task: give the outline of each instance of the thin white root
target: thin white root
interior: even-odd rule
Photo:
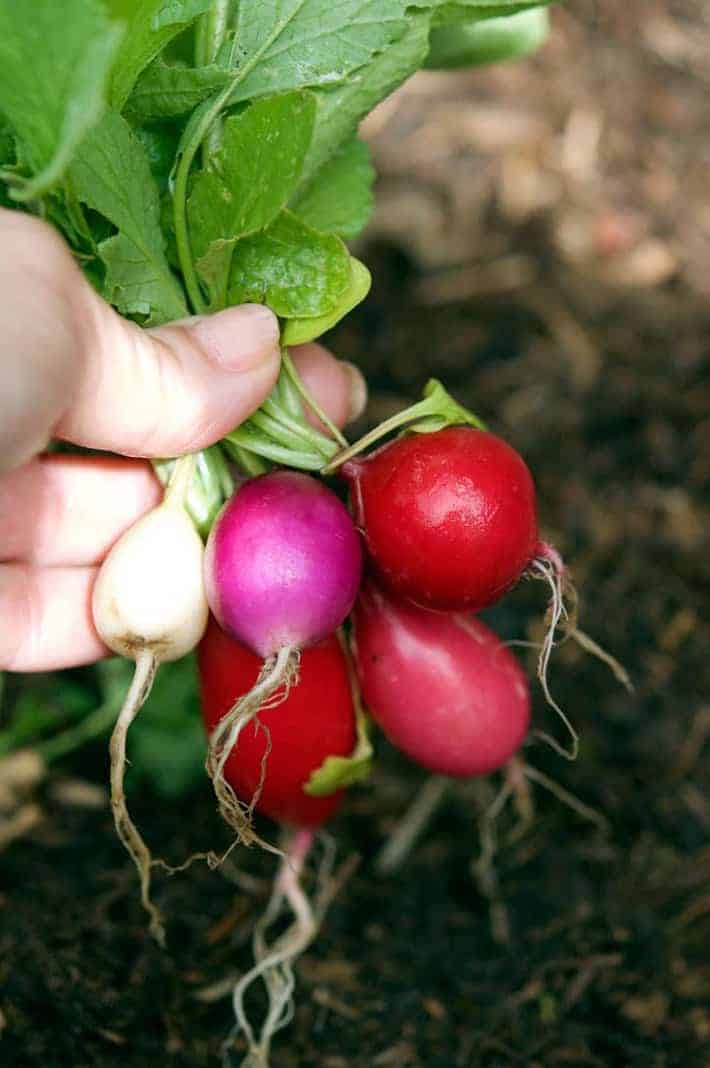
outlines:
[[[481,818],[479,826],[480,852],[478,857],[471,862],[471,873],[481,894],[488,900],[491,935],[497,944],[508,944],[510,940],[510,927],[507,908],[501,898],[495,864],[497,845],[496,823],[514,790],[514,783],[507,776],[498,793],[486,808]]]
[[[471,861],[471,872],[482,895],[488,900],[491,931],[494,940],[504,944],[510,941],[510,932],[507,909],[499,893],[499,884],[495,864],[497,849],[497,835],[496,824],[510,798],[518,811],[519,822],[505,838],[508,845],[519,840],[532,823],[534,816],[534,804],[528,783],[535,783],[546,790],[581,818],[592,823],[604,833],[610,828],[603,815],[584,803],[552,779],[515,756],[506,764],[502,786],[494,798],[484,809],[479,825],[480,851],[478,857]],[[485,787],[485,781],[478,781],[477,786]]]
[[[271,1043],[275,1034],[290,1023],[293,1016],[292,994],[295,986],[293,964],[316,937],[323,911],[314,908],[303,889],[300,880],[304,865],[314,839],[313,831],[299,830],[295,834],[281,862],[270,901],[254,932],[253,945],[255,964],[236,984],[232,995],[236,1024],[224,1051],[226,1064],[233,1037],[241,1032],[245,1035],[249,1048],[241,1068],[268,1068]],[[244,1004],[245,993],[260,979],[264,982],[268,1000],[267,1013],[257,1036],[247,1016]],[[266,931],[280,917],[284,904],[288,905],[294,920],[283,933],[269,946],[266,940]]]
[[[551,654],[555,644],[556,631],[561,622],[570,619],[564,600],[565,582],[564,573],[556,560],[541,556],[532,560],[531,569],[550,586],[551,595],[547,613],[547,629],[539,651],[537,675],[547,702],[559,716],[571,738],[571,749],[564,748],[550,733],[539,730],[532,732],[539,738],[548,744],[559,755],[570,761],[576,760],[579,749],[579,737],[570,720],[551,694],[548,681],[548,673]]]
[[[575,625],[569,628],[569,636],[583,649],[607,665],[617,680],[622,685],[630,692],[634,692],[634,687],[626,668],[611,654],[602,647],[583,631]]]
[[[220,721],[211,734],[206,765],[206,769],[212,781],[220,812],[224,819],[236,832],[239,841],[248,846],[257,840],[264,848],[279,853],[256,835],[252,825],[253,813],[262,790],[270,747],[270,741],[267,734],[267,745],[261,769],[261,780],[249,804],[240,800],[225,778],[224,771],[226,763],[244,728],[257,717],[261,710],[274,707],[286,700],[291,686],[297,681],[300,657],[297,650],[285,647],[264,662],[257,681],[250,691],[238,699],[230,711]]]
[[[527,764],[522,764],[522,772],[527,779],[541,786],[583,819],[594,824],[601,830],[605,832],[609,830],[609,823],[603,815],[584,803],[548,776]]]
[[[449,777],[438,775],[431,775],[419,790],[413,801],[378,854],[375,860],[375,871],[380,875],[389,875],[397,871],[405,861],[442,802],[452,782]]]
[[[632,693],[633,687],[627,671],[620,662],[577,626],[577,595],[575,587],[560,555],[554,547],[545,543],[539,543],[537,555],[531,564],[531,571],[550,585],[551,594],[547,615],[547,628],[539,653],[537,674],[548,704],[557,712],[573,740],[571,749],[565,749],[548,733],[538,730],[533,733],[553,748],[555,752],[569,760],[577,759],[579,745],[578,736],[571,723],[551,695],[547,680],[550,657],[555,644],[555,637],[558,626],[563,630],[562,641],[572,639],[583,649],[607,665],[620,683]]]
[[[519,755],[515,754],[510,759],[505,767],[505,777],[511,786],[513,803],[517,814],[518,820],[508,839],[511,842],[516,841],[524,835],[535,819],[535,806],[530,786],[525,774],[525,766]]]
[[[152,854],[129,816],[124,791],[124,779],[126,760],[126,741],[129,728],[148,697],[156,674],[158,663],[152,653],[144,649],[137,657],[133,679],[113,731],[109,748],[111,767],[110,772],[111,802],[117,834],[136,866],[140,879],[141,901],[150,918],[150,932],[162,947],[165,943],[165,932],[160,912],[151,900],[150,893]]]

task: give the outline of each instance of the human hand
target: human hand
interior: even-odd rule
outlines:
[[[279,332],[276,317],[262,305],[247,305],[147,331],[122,318],[90,288],[60,237],[47,225],[27,215],[0,209],[0,669],[20,671],[49,670],[91,662],[107,653],[93,627],[90,608],[91,590],[100,562],[117,537],[161,498],[161,488],[147,460],[40,453],[51,437],[133,458],[172,456],[207,447],[236,426],[261,404],[273,387],[279,370]],[[341,426],[361,412],[367,399],[364,379],[352,365],[339,362],[319,345],[309,344],[292,351],[303,381],[330,417]]]

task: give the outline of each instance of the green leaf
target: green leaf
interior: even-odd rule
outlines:
[[[14,165],[15,161],[15,142],[11,126],[0,114],[0,167],[5,167]]]
[[[0,172],[5,168],[13,168],[16,162],[15,151],[15,141],[11,126],[0,115]],[[12,206],[9,190],[0,173],[0,206],[7,207]]]
[[[354,137],[340,148],[319,170],[311,184],[296,197],[291,206],[294,212],[316,229],[334,233],[346,240],[356,237],[365,226],[372,210],[374,173],[369,148],[364,142]]]
[[[144,148],[149,164],[151,172],[161,193],[165,193],[169,186],[169,179],[181,131],[177,124],[166,121],[161,123],[155,123],[148,126],[139,126],[134,128],[133,132]]]
[[[368,720],[360,706],[356,712],[356,728],[357,734],[356,745],[349,757],[329,756],[320,767],[313,772],[304,787],[304,792],[310,796],[327,796],[356,783],[367,780],[371,774],[373,759],[373,749],[370,741]]]
[[[229,282],[228,300],[232,305],[249,301],[267,304],[278,316],[285,318],[322,315],[333,309],[350,282],[350,257],[341,240],[333,234],[322,234],[309,227],[286,209],[265,231],[240,241],[234,250]]]
[[[292,89],[334,84],[343,80],[352,72],[360,68],[406,30],[405,14],[408,4],[406,0],[329,0],[239,0],[235,39],[238,56],[238,83],[231,98],[232,102]]]
[[[188,217],[193,254],[198,258],[197,267],[217,306],[223,306],[233,248],[238,239],[262,229],[272,222],[286,204],[297,183],[312,134],[316,103],[310,93],[290,93],[258,101],[225,121],[221,148],[212,161],[213,170],[196,175],[188,206]]]
[[[54,735],[85,717],[94,707],[96,699],[94,688],[76,675],[48,673],[33,677],[30,685],[22,686],[13,705],[11,717],[3,723],[0,732],[0,756],[22,747],[36,745],[40,738]]]
[[[230,78],[229,72],[217,66],[194,68],[167,64],[159,56],[139,78],[124,108],[124,114],[133,123],[148,123],[162,118],[182,115],[190,112],[206,98],[224,86]]]
[[[195,656],[189,656],[177,662],[161,665],[146,706],[131,728],[128,742],[130,766],[127,782],[129,788],[137,782],[148,781],[160,794],[171,799],[178,798],[203,780],[206,743],[200,713]]]
[[[139,75],[158,54],[170,40],[187,28],[196,18],[210,7],[211,0],[106,0],[111,12],[127,20],[127,29],[114,66],[110,89],[109,102],[117,110],[122,110]]]
[[[407,0],[341,0],[335,7],[330,0],[239,0],[236,27],[229,58],[234,78],[225,88],[203,102],[191,115],[185,127],[176,159],[173,191],[177,248],[191,303],[197,310],[205,307],[189,242],[186,205],[189,192],[190,171],[197,152],[225,108],[238,102],[279,92],[342,82],[351,73],[366,64],[406,30]],[[333,145],[327,156],[339,146]]]
[[[422,65],[428,52],[429,28],[429,17],[424,14],[410,17],[406,32],[360,70],[346,79],[343,84],[328,91],[317,90],[317,112],[314,134],[303,170],[302,187],[306,190],[316,179],[316,175],[346,141],[352,137],[360,120]]]
[[[99,119],[105,106],[105,92],[111,64],[121,41],[122,26],[110,21],[98,0],[35,0],[30,4],[9,0],[0,0],[0,97],[4,114],[14,128],[22,148],[22,153],[34,177],[13,194],[17,200],[34,199],[44,194],[60,180],[82,138]]]
[[[214,0],[163,0],[152,20],[152,28],[157,30],[169,26],[178,26],[182,28],[193,21],[200,15],[209,10]]]
[[[371,287],[371,276],[367,267],[354,257],[350,257],[351,272],[349,285],[338,301],[334,309],[326,315],[308,318],[294,318],[287,321],[282,330],[282,343],[289,346],[312,341],[331,329],[355,307],[365,299]]]
[[[432,69],[454,69],[522,57],[533,52],[544,43],[549,33],[549,13],[544,7],[502,17],[492,18],[471,24],[443,26],[432,31],[430,52],[425,66]]]
[[[183,317],[187,314],[184,298],[167,262],[160,222],[160,205],[158,189],[151,173],[146,151],[123,118],[115,112],[108,112],[84,142],[70,169],[70,176],[76,196],[89,207],[103,215],[116,227],[119,233],[101,244],[99,250],[107,268],[106,295],[123,313],[145,315],[151,324]]]
[[[200,256],[216,238],[238,238],[262,229],[272,221],[286,204],[297,183],[312,134],[315,112],[315,102],[312,94],[295,92],[258,101],[225,121],[221,148],[214,158],[213,170],[196,175],[188,207],[193,248]]]
[[[166,321],[175,317],[172,311],[163,308],[164,290],[163,280],[156,274],[154,263],[145,255],[144,251],[123,234],[118,234],[98,244],[98,250],[106,269],[102,290],[105,298],[125,315],[135,315],[151,324],[157,321]]]

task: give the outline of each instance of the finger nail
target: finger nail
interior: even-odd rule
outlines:
[[[189,326],[211,359],[227,371],[247,371],[276,356],[279,351],[279,325],[276,317],[267,306],[256,304],[245,304],[221,311],[211,315],[197,318]]]
[[[347,370],[350,379],[349,392],[348,423],[359,418],[363,413],[366,407],[368,398],[368,392],[366,380],[357,366],[347,361],[342,361],[342,366]]]

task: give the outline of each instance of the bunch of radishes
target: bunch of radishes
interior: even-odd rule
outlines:
[[[350,457],[338,469],[349,489],[352,515],[333,489],[310,475],[282,468],[240,483],[212,526],[205,552],[184,506],[191,473],[189,457],[179,463],[163,504],[125,533],[107,558],[95,589],[94,610],[98,631],[111,648],[137,661],[136,680],[112,741],[122,761],[127,727],[140,706],[157,663],[184,655],[202,638],[209,606],[223,634],[213,625],[204,640],[201,661],[206,720],[210,730],[209,768],[224,815],[248,841],[253,807],[287,822],[313,826],[332,812],[333,800],[313,802],[303,790],[313,772],[331,756],[346,757],[355,743],[355,712],[350,686],[344,686],[339,698],[324,701],[319,676],[308,668],[310,656],[329,657],[344,674],[346,651],[333,637],[355,606],[351,639],[359,679],[369,710],[395,744],[429,769],[456,775],[482,774],[501,766],[523,740],[529,720],[529,695],[514,658],[471,613],[497,601],[544,550],[538,543],[533,481],[521,457],[501,439],[472,425],[409,431],[370,454]],[[113,783],[118,828],[132,852],[141,853],[127,820],[120,782]],[[365,543],[368,576],[359,597]],[[304,696],[310,684],[315,692],[310,703]],[[219,658],[210,647],[223,641]]]
[[[248,1034],[251,1065],[266,1064],[272,1035],[289,1019],[293,960],[314,937],[322,911],[303,891],[300,874],[317,830],[338,808],[345,786],[368,775],[371,752],[359,698],[393,744],[429,771],[453,777],[483,776],[504,766],[526,738],[530,719],[530,693],[524,674],[508,647],[473,614],[497,602],[526,573],[540,572],[553,586],[548,636],[541,650],[542,680],[557,624],[564,613],[565,571],[555,551],[538,540],[534,480],[517,452],[454,402],[438,383],[431,383],[421,401],[338,454],[325,470],[333,485],[303,472],[280,468],[252,478],[236,477],[237,488],[212,524],[205,549],[185,506],[194,467],[189,456],[177,462],[163,504],[126,533],[107,557],[95,589],[94,612],[98,631],[111,648],[136,660],[136,675],[111,741],[112,794],[117,830],[140,870],[143,899],[157,937],[163,937],[160,917],[150,898],[151,855],[128,815],[122,790],[127,729],[145,699],[158,663],[179,657],[197,644],[204,720],[209,739],[208,767],[223,816],[246,844],[258,839],[251,823],[255,809],[291,829],[271,903],[254,937],[255,965],[234,990],[237,1025]],[[258,977],[266,984],[270,1009],[257,1039],[244,1009],[244,993]],[[268,947],[264,931],[287,904],[294,923]],[[402,432],[368,454],[369,445],[396,430]],[[318,900],[329,898],[325,883]]]
[[[338,795],[317,799],[304,792],[310,777],[330,756],[346,756],[355,744],[355,706],[347,680],[346,649],[332,637],[354,606],[350,643],[366,707],[394,744],[429,770],[456,776],[486,774],[502,766],[524,739],[529,724],[530,698],[524,675],[511,653],[488,628],[470,614],[497,601],[544,550],[538,543],[533,482],[525,463],[508,444],[486,431],[470,427],[453,427],[431,432],[408,432],[367,456],[349,460],[339,469],[349,488],[352,518],[333,490],[308,475],[278,470],[241,485],[215,523],[206,548],[205,575],[208,602],[219,625],[210,626],[199,650],[205,716],[226,782],[240,801],[282,821],[313,827],[331,815]],[[366,552],[366,580],[360,588],[363,541]],[[343,682],[334,694],[329,673]]]

